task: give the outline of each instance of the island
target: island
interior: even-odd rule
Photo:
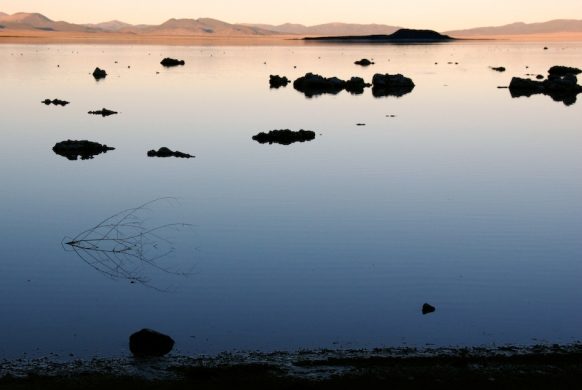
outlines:
[[[385,42],[408,43],[418,43],[441,42],[445,42],[458,40],[447,35],[444,35],[432,30],[400,29],[399,30],[389,35],[374,35],[352,36],[338,36],[316,37],[306,37],[302,40],[317,41],[353,42]]]

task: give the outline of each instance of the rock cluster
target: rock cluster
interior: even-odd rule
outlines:
[[[92,159],[96,155],[107,152],[109,150],[114,150],[115,148],[100,144],[99,143],[85,140],[69,140],[56,143],[54,147],[52,148],[54,152],[71,160],[77,160],[80,155],[82,160]]]
[[[313,73],[307,73],[306,75],[295,80],[293,84],[294,88],[309,97],[326,93],[336,94],[345,89],[347,91],[353,94],[363,94],[364,88],[372,86],[368,83],[365,83],[363,79],[359,77],[353,77],[349,80],[345,81],[336,77],[327,78]]]
[[[375,97],[392,96],[399,97],[411,92],[415,86],[412,80],[400,74],[391,75],[387,74],[382,75],[378,73],[373,76],[372,84],[373,84],[372,92]]]
[[[169,157],[190,158],[194,158],[195,156],[177,151],[173,151],[166,147],[162,147],[157,151],[153,150],[153,149],[147,152],[147,156],[150,157]]]
[[[66,106],[69,102],[63,100],[55,99],[51,101],[50,99],[46,99],[40,103],[44,103],[46,105],[50,105],[51,103],[54,105]]]
[[[269,83],[271,88],[275,88],[284,87],[289,83],[290,83],[290,80],[286,77],[285,76],[281,77],[277,75],[270,75],[270,78]]]
[[[138,332],[132,334],[129,339],[129,347],[131,352],[138,357],[150,357],[163,356],[171,351],[175,343],[173,339],[169,336],[150,329],[143,329]]]
[[[184,60],[180,60],[169,58],[165,58],[161,61],[161,65],[168,67],[181,65],[185,65],[185,61]]]
[[[549,77],[542,81],[536,81],[528,78],[526,79],[517,77],[513,77],[510,83],[509,88],[511,95],[515,98],[523,96],[529,97],[535,94],[543,94],[549,96],[556,101],[562,102],[566,105],[570,105],[575,103],[577,98],[577,94],[582,93],[582,87],[577,82],[577,76],[573,73],[561,74],[566,70],[575,72],[580,70],[575,68],[571,68],[556,66],[549,69]]]
[[[361,59],[363,60],[355,61],[355,63],[356,65],[367,66],[375,63],[367,59]]]
[[[92,74],[95,79],[98,79],[105,78],[107,75],[106,71],[101,69],[98,67],[97,67]]]
[[[551,75],[563,76],[567,74],[572,74],[576,75],[582,73],[582,70],[581,70],[577,68],[562,66],[552,66],[547,72]]]
[[[109,110],[105,108],[101,109],[103,110],[94,111],[90,111],[88,112],[89,114],[98,115],[102,115],[103,117],[112,115],[118,113],[115,111]]]
[[[285,145],[289,145],[295,142],[303,142],[313,140],[315,137],[315,132],[307,130],[291,131],[293,130],[286,129],[282,130],[273,130],[268,133],[262,132],[252,137],[252,139],[262,144],[269,143],[269,144],[276,143]]]

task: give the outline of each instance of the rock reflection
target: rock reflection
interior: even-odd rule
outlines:
[[[178,276],[187,276],[191,275],[191,269],[185,272],[176,269],[176,267],[168,264],[161,264],[161,260],[167,259],[175,250],[173,244],[168,235],[171,231],[179,231],[183,229],[193,230],[193,225],[185,223],[172,223],[150,228],[145,225],[146,220],[143,215],[151,211],[150,207],[157,202],[177,203],[176,198],[160,198],[135,208],[126,210],[109,217],[93,227],[82,232],[73,238],[65,237],[61,243],[65,251],[73,251],[87,264],[105,276],[115,279],[124,279],[150,287],[160,291],[167,291],[154,286],[147,275],[148,271],[155,271]]]

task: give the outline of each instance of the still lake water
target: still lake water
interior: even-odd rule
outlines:
[[[229,350],[295,350],[301,348],[366,348],[398,346],[566,343],[582,339],[582,176],[582,100],[569,106],[542,95],[512,99],[508,90],[496,88],[525,73],[546,75],[550,65],[582,66],[582,43],[469,42],[427,45],[350,45],[289,42],[246,46],[225,41],[201,42],[191,46],[131,45],[71,41],[67,44],[0,44],[1,128],[0,357],[54,353],[88,357],[126,354],[128,335],[146,326],[172,336],[180,353],[195,355]],[[60,244],[64,237],[73,237],[118,212],[166,196],[178,201],[155,201],[139,218],[147,228],[172,223],[190,223],[194,229],[162,230],[159,239],[170,238],[176,251],[154,263],[163,270],[137,262],[127,266],[148,285],[103,275]],[[417,87],[405,96],[375,98],[369,88],[361,95],[343,93],[307,98],[291,86],[269,89],[269,74],[280,74],[293,80],[309,72],[344,78],[359,76],[370,82],[374,73],[401,73],[413,79]],[[52,152],[54,143],[69,139],[97,141],[117,149],[89,160],[71,161]],[[250,137],[273,129],[312,130],[318,135],[311,141],[289,145],[259,144]],[[146,151],[164,146],[197,156],[193,159],[147,158]],[[158,63],[166,56],[185,60],[185,67],[164,68]],[[105,118],[86,114],[104,107],[120,113]],[[40,104],[46,98],[71,101],[67,107]],[[98,82],[90,74],[98,66],[110,74]],[[352,64],[360,58],[373,58],[376,64],[365,68]],[[425,301],[436,307],[436,312],[423,316],[420,308]],[[506,66],[506,73],[493,72],[488,66]]]

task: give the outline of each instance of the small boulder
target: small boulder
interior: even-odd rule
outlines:
[[[181,65],[185,65],[185,61],[184,60],[180,60],[169,58],[165,58],[161,61],[161,65],[168,67]]]
[[[262,144],[269,143],[269,144],[276,143],[284,145],[289,145],[295,142],[303,142],[313,140],[315,137],[315,132],[307,130],[292,131],[288,129],[282,130],[273,130],[268,133],[261,132],[258,134],[252,137],[252,139]]]
[[[281,77],[277,75],[270,75],[270,81],[269,79],[270,87],[274,88],[285,87],[289,82],[290,84],[290,80],[286,77],[285,76]]]
[[[105,78],[107,75],[106,71],[101,69],[98,67],[94,70],[93,75],[93,77],[98,80],[98,79]]]
[[[159,151],[151,150],[147,152],[147,157],[168,157],[189,158],[193,158],[196,157],[189,154],[180,152],[181,151],[173,151],[166,147],[162,147],[157,150]]]
[[[99,143],[85,140],[69,140],[56,143],[53,149],[54,152],[71,160],[77,160],[80,155],[82,160],[92,159],[96,155],[103,153],[105,153],[110,150],[114,150],[115,148],[100,144]]]
[[[175,342],[171,337],[150,329],[143,329],[138,332],[132,334],[129,339],[129,347],[131,352],[138,357],[153,357],[165,355],[171,351]]]
[[[46,105],[50,105],[51,103],[54,105],[66,106],[69,102],[62,100],[57,99],[53,99],[52,101],[49,99],[46,99],[40,103],[44,103]]]
[[[102,110],[94,111],[90,111],[87,113],[91,114],[96,115],[101,115],[104,117],[109,116],[115,114],[117,114],[117,112],[103,108]]]
[[[506,68],[504,67],[491,67],[492,70],[500,72],[505,72],[506,70]]]
[[[373,76],[372,85],[375,87],[382,87],[386,88],[397,87],[414,87],[415,85],[411,79],[399,74],[392,75],[388,74],[383,75],[378,73]]]
[[[427,303],[424,303],[422,307],[422,313],[423,315],[434,312],[437,309],[431,305]]]
[[[361,59],[363,60],[355,61],[356,66],[357,65],[366,66],[368,66],[375,63],[367,59]]]

